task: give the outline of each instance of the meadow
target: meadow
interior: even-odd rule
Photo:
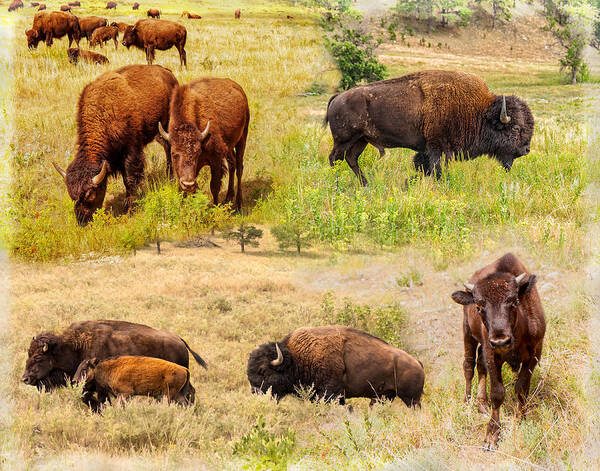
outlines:
[[[464,69],[482,76],[494,92],[518,95],[527,101],[537,121],[531,154],[518,160],[509,174],[488,158],[450,164],[439,181],[419,177],[405,189],[404,180],[415,175],[409,150],[388,150],[384,159],[370,146],[359,160],[371,185],[362,190],[345,163],[329,168],[330,133],[320,125],[327,101],[340,78],[324,47],[317,12],[286,4],[245,1],[153,2],[167,19],[181,21],[188,29],[188,69],[180,68],[176,51],[157,52],[157,63],[170,68],[181,82],[206,75],[231,77],[243,86],[250,101],[251,123],[245,163],[245,202],[242,216],[209,205],[206,168],[199,178],[201,192],[183,200],[166,176],[163,149],[154,143],[147,147],[147,179],[133,216],[122,214],[124,190],[121,180],[110,182],[106,207],[86,229],[76,226],[70,199],[51,161],[65,167],[75,154],[75,108],[80,90],[103,71],[132,63],[143,63],[143,52],[106,46],[110,66],[71,65],[66,58],[66,40],[28,52],[23,31],[31,24],[32,8],[12,16],[11,58],[2,64],[13,85],[3,107],[13,126],[7,158],[12,176],[2,215],[2,237],[10,255],[10,319],[0,336],[6,374],[0,390],[9,400],[8,415],[0,421],[0,463],[10,468],[62,469],[90,464],[121,469],[202,469],[590,469],[600,464],[600,449],[593,432],[598,423],[598,377],[592,327],[597,317],[597,259],[598,183],[597,85],[566,86],[553,57],[532,59],[523,53],[472,56],[455,48],[447,52],[385,43],[379,54],[392,76],[426,68]],[[207,372],[192,364],[192,381],[197,391],[196,404],[190,410],[141,399],[132,400],[125,408],[108,407],[102,416],[91,414],[80,400],[79,386],[44,395],[20,382],[31,336],[46,330],[59,331],[76,320],[97,318],[131,320],[178,333],[210,364]],[[504,372],[508,396],[501,412],[502,432],[499,451],[490,454],[480,449],[487,418],[463,400],[461,308],[448,297],[473,271],[509,250],[517,253],[537,276],[548,323],[543,360],[534,374],[528,411],[523,420],[516,419],[515,378],[507,367]],[[410,410],[398,401],[369,407],[367,400],[351,400],[354,411],[338,405],[251,395],[244,370],[249,352],[263,342],[280,339],[297,326],[342,323],[368,330],[417,356],[425,365],[426,383],[422,409]],[[268,228],[300,220],[311,229],[316,245],[299,256],[279,250]],[[219,238],[220,231],[246,220],[266,230],[259,248],[240,255],[238,246]],[[124,5],[115,12],[104,10],[102,2],[86,2],[77,14],[98,14],[121,22],[143,17]],[[202,21],[179,19],[181,9],[200,13]],[[210,237],[217,247],[200,247],[203,237]],[[232,11],[242,8],[242,19],[235,21]],[[160,256],[152,243],[162,240]]]

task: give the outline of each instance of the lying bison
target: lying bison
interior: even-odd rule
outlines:
[[[62,5],[60,8],[60,11],[66,12],[70,12],[71,10],[71,6],[66,5]]]
[[[485,438],[485,448],[492,449],[497,446],[500,427],[499,410],[504,400],[505,389],[502,382],[502,365],[507,362],[515,372],[520,372],[514,388],[522,411],[529,393],[531,376],[541,357],[546,324],[544,313],[535,284],[536,276],[529,273],[517,257],[510,253],[505,255],[493,263],[477,271],[465,285],[465,291],[456,291],[451,295],[454,301],[464,306],[463,335],[465,356],[463,365],[466,382],[465,400],[469,400],[471,396],[471,385],[476,363],[478,374],[478,399],[480,412],[486,412],[488,405],[486,382],[486,374],[490,375],[490,393],[492,405],[492,412]]]
[[[441,170],[441,158],[473,159],[485,153],[497,160],[509,171],[515,159],[529,153],[531,140],[534,129],[534,119],[527,104],[515,96],[495,96],[481,79],[473,75],[459,72],[433,70],[413,73],[400,77],[357,87],[333,96],[329,101],[324,122],[330,124],[334,145],[329,157],[330,164],[345,159],[364,186],[368,183],[358,164],[358,159],[368,142],[381,149],[400,147],[412,149],[417,152],[413,159],[416,170],[439,177]]]
[[[82,38],[84,37],[88,40],[88,44],[91,41],[92,35],[95,29],[102,27],[107,26],[107,22],[106,18],[102,18],[97,16],[89,16],[85,17],[79,17],[79,24]]]
[[[40,13],[36,13],[34,17],[32,28],[26,32],[29,49],[37,48],[40,41],[44,41],[49,48],[53,43],[54,38],[60,39],[66,35],[69,41],[68,47],[70,47],[74,39],[78,46],[81,35],[78,18],[71,14],[63,12],[44,12]]]
[[[420,362],[408,354],[369,334],[346,326],[324,326],[312,328],[303,327],[294,331],[278,343],[271,342],[260,346],[250,354],[247,369],[247,375],[253,391],[265,393],[270,389],[272,394],[279,399],[288,394],[295,394],[300,387],[313,387],[316,397],[345,403],[345,399],[353,397],[372,398],[372,404],[379,399],[393,399],[398,396],[407,406],[419,405],[424,385],[424,371]]]
[[[69,48],[67,52],[70,63],[76,64],[81,61],[82,62],[92,63],[97,64],[106,64],[110,62],[107,57],[101,54],[96,53],[92,51],[83,50],[78,48]]]
[[[100,405],[112,396],[118,400],[123,401],[134,395],[149,396],[156,398],[167,397],[169,403],[173,401],[181,405],[190,405],[194,403],[195,397],[195,390],[190,381],[190,374],[187,368],[163,359],[141,356],[125,355],[100,361],[96,358],[88,359],[81,362],[73,378],[75,382],[85,381],[83,392],[83,400],[94,410],[98,411]],[[92,399],[95,393],[98,399]]]
[[[147,11],[147,15],[149,18],[153,18],[160,19],[160,11],[157,9],[150,9]]]
[[[124,34],[122,44],[129,49],[132,46],[145,51],[148,64],[152,64],[155,57],[155,50],[167,50],[172,47],[176,47],[179,53],[180,59],[180,63],[187,66],[187,61],[185,47],[187,36],[187,31],[185,27],[175,22],[165,20],[146,19],[138,21],[134,26],[128,27]]]
[[[30,344],[23,380],[27,384],[48,390],[65,385],[73,379],[79,365],[84,360],[94,358],[101,360],[114,356],[127,355],[137,355],[158,358],[178,364],[185,368],[189,367],[188,350],[197,362],[206,369],[206,364],[200,356],[190,349],[186,342],[179,337],[168,332],[154,329],[145,325],[113,320],[93,320],[73,323],[61,334],[47,332],[40,334],[33,338]]]
[[[178,83],[173,74],[162,66],[130,65],[103,74],[85,87],[79,98],[77,114],[78,139],[75,159],[69,165],[66,172],[55,164],[55,168],[64,179],[70,196],[75,203],[74,209],[77,222],[85,226],[93,217],[94,212],[103,205],[109,175],[122,174],[127,196],[127,210],[131,210],[138,186],[144,177],[144,163],[143,148],[156,137],[159,121],[166,126],[169,120],[169,99],[172,91]],[[170,154],[166,145],[168,167],[170,164]]]
[[[226,204],[234,199],[234,177],[237,173],[237,190],[235,202],[236,209],[241,209],[242,201],[242,187],[243,161],[250,117],[247,98],[242,88],[235,82],[229,79],[213,78],[204,78],[176,88],[171,98],[169,127],[168,134],[159,122],[160,135],[171,145],[172,163],[178,178],[180,188],[189,194],[197,190],[196,179],[201,168],[207,165],[211,168],[211,179],[210,186],[214,204],[218,204],[218,200],[225,163],[227,161],[229,172],[228,189],[225,199]]]
[[[119,30],[118,26],[105,26],[96,28],[93,32],[90,44],[91,47],[95,47],[96,45],[100,45],[100,47],[103,47],[105,43],[112,39],[115,46],[115,50],[119,49],[118,48],[118,40]]]
[[[183,17],[185,17],[189,19],[200,19],[202,18],[200,15],[186,11],[183,11],[181,15]]]

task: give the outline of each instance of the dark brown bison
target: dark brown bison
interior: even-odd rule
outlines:
[[[8,9],[9,12],[15,11],[20,8],[24,8],[24,4],[23,4],[22,0],[13,0],[9,6]]]
[[[42,333],[33,338],[30,344],[24,373],[22,380],[27,384],[48,390],[57,387],[63,386],[73,379],[79,365],[82,361],[92,358],[103,360],[110,357],[124,355],[135,355],[160,358],[188,368],[189,364],[188,350],[197,362],[206,369],[206,364],[202,358],[189,347],[185,341],[176,335],[165,331],[157,330],[145,325],[115,320],[92,320],[73,323],[61,335],[50,332]]]
[[[178,83],[171,71],[160,66],[130,65],[103,74],[85,87],[79,98],[77,114],[78,137],[76,157],[69,165],[66,172],[54,164],[57,170],[64,179],[70,196],[75,202],[74,212],[78,223],[85,226],[92,218],[95,211],[103,205],[109,175],[121,174],[125,185],[127,198],[127,209],[131,209],[137,188],[143,178],[144,172],[143,148],[156,137],[159,121],[167,126],[169,119],[169,101],[171,92]],[[169,149],[165,147],[168,165],[170,164]]]
[[[346,398],[357,397],[371,398],[373,403],[379,399],[393,400],[396,396],[408,405],[419,405],[424,385],[424,371],[420,362],[405,352],[365,332],[345,326],[324,326],[312,328],[304,327],[294,331],[278,343],[271,342],[260,346],[250,354],[247,369],[247,375],[253,391],[265,393],[269,390],[278,399],[288,394],[293,394],[301,387],[312,387],[317,398],[337,400],[344,405]]]
[[[46,4],[40,4],[38,8],[38,11],[41,11],[46,10]]]
[[[67,5],[63,5],[60,7],[60,11],[66,12],[70,12],[71,11],[71,7]]]
[[[117,3],[112,1],[108,2],[107,3],[105,9],[116,9],[117,7]]]
[[[160,18],[160,11],[157,9],[149,9],[147,12],[147,16],[151,18],[161,19]]]
[[[82,4],[78,1],[73,1],[75,2],[69,2],[68,5],[72,7],[80,7],[81,5]]]
[[[534,129],[534,119],[526,103],[515,96],[495,96],[479,77],[461,72],[432,70],[413,73],[401,77],[360,86],[330,97],[324,122],[330,124],[334,145],[329,157],[330,164],[345,159],[364,186],[368,183],[358,164],[358,158],[368,143],[381,148],[404,147],[418,152],[414,157],[415,168],[419,171],[440,177],[442,155],[446,158],[473,159],[485,153],[497,159],[509,171],[515,159],[529,153],[531,140]]]
[[[99,64],[106,64],[110,62],[107,57],[101,54],[96,53],[92,51],[83,50],[78,48],[69,48],[67,51],[68,56],[71,63],[76,64],[80,61],[85,62]]]
[[[141,5],[137,2],[136,1],[133,5],[132,9],[134,10],[138,10],[140,6]]]
[[[148,64],[152,64],[155,57],[155,50],[167,50],[172,47],[176,47],[179,53],[181,65],[187,65],[185,46],[187,35],[187,31],[185,27],[175,22],[166,20],[144,19],[139,21],[133,26],[127,28],[124,34],[122,44],[129,49],[132,46],[141,49],[145,51]]]
[[[477,271],[465,285],[465,291],[456,291],[451,295],[454,301],[464,306],[463,335],[465,356],[463,365],[466,382],[465,400],[469,400],[471,396],[471,385],[476,363],[478,374],[478,393],[477,398],[480,411],[486,413],[488,405],[486,382],[486,376],[489,372],[492,412],[485,438],[485,448],[492,449],[497,446],[500,427],[499,410],[504,400],[505,390],[502,381],[502,365],[507,362],[515,372],[519,372],[515,387],[521,413],[524,408],[529,391],[531,376],[541,356],[546,323],[544,313],[536,287],[536,276],[530,273],[515,255],[508,253],[493,263]]]
[[[237,189],[235,207],[240,210],[242,203],[242,187],[243,161],[250,117],[247,98],[242,88],[235,82],[229,79],[213,78],[204,78],[176,88],[171,98],[169,128],[167,133],[159,123],[160,136],[171,145],[172,162],[181,189],[188,193],[196,192],[197,188],[196,179],[201,168],[209,164],[211,171],[211,179],[210,186],[214,202],[217,205],[225,163],[227,161],[229,172],[228,191],[225,199],[226,203],[232,201],[234,194],[234,177],[237,172]]]
[[[241,11],[240,9],[236,9],[234,13],[235,19],[240,19],[241,17]]]
[[[118,38],[119,30],[117,26],[105,26],[94,29],[92,36],[90,43],[90,47],[94,47],[98,44],[101,48],[107,42],[112,39],[115,46],[115,50],[118,49]]]
[[[109,25],[111,26],[115,26],[118,28],[118,32],[121,34],[123,34],[130,25],[126,23],[120,22],[113,22]]]
[[[49,48],[52,44],[54,38],[60,39],[66,35],[69,41],[68,46],[69,48],[74,40],[78,46],[81,35],[78,18],[71,14],[63,12],[44,12],[35,14],[32,29],[26,31],[27,40],[29,49],[37,48],[39,42],[43,40]]]
[[[157,398],[166,397],[169,402],[173,401],[181,405],[190,405],[194,403],[195,397],[195,390],[190,381],[190,374],[187,368],[163,359],[150,357],[124,355],[117,357],[100,361],[96,358],[88,359],[81,362],[73,378],[75,382],[85,381],[83,392],[83,400],[95,410],[111,396],[122,402],[135,395],[150,396]],[[95,394],[99,397],[95,402],[90,398]]]
[[[38,7],[40,5],[39,2],[31,2],[30,5],[30,7]]]
[[[85,17],[79,17],[79,24],[82,38],[84,37],[88,40],[88,44],[91,41],[92,35],[95,29],[105,26],[107,26],[107,22],[106,18],[102,18],[97,16],[89,16]]]

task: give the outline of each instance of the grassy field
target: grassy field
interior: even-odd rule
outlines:
[[[65,186],[49,164],[53,160],[66,167],[75,151],[75,106],[81,88],[106,69],[143,61],[142,51],[105,48],[112,65],[105,67],[68,64],[65,40],[28,52],[23,32],[32,21],[32,8],[13,16],[12,61],[3,61],[3,74],[15,77],[11,94],[4,93],[4,110],[13,129],[8,159],[13,175],[0,229],[12,255],[10,269],[10,317],[0,335],[4,377],[0,389],[9,406],[0,408],[0,467],[58,469],[96,464],[110,468],[269,469],[592,469],[600,465],[600,448],[594,438],[598,420],[598,372],[592,360],[599,355],[592,336],[597,320],[597,261],[598,182],[597,85],[565,86],[553,56],[545,59],[523,52],[497,57],[480,49],[476,56],[456,46],[444,51],[387,43],[379,51],[392,76],[425,68],[461,69],[481,75],[495,92],[517,94],[528,102],[537,120],[531,155],[518,160],[509,175],[488,158],[451,164],[439,182],[423,179],[403,190],[403,181],[412,174],[410,152],[392,149],[383,159],[370,147],[360,160],[371,186],[361,190],[346,163],[330,170],[327,160],[332,137],[321,125],[325,105],[339,78],[325,50],[315,14],[297,7],[261,2],[232,2],[226,7],[215,1],[167,3],[153,2],[167,19],[181,20],[188,29],[188,69],[180,68],[176,51],[157,52],[157,63],[170,67],[181,82],[206,75],[231,77],[243,86],[250,100],[251,122],[245,168],[245,218],[266,230],[259,248],[240,255],[239,248],[215,235],[216,248],[195,247],[197,234],[238,223],[241,217],[207,205],[207,170],[199,177],[202,193],[181,203],[175,188],[166,180],[163,150],[154,143],[147,148],[148,178],[134,216],[121,215],[124,191],[121,180],[110,183],[105,211],[88,228],[77,228]],[[92,415],[80,401],[77,387],[43,395],[20,381],[31,336],[46,330],[61,330],[75,320],[110,318],[139,322],[178,333],[210,363],[207,371],[190,366],[198,400],[190,410],[136,398],[124,408],[109,406],[102,416]],[[519,254],[537,276],[548,323],[543,361],[534,374],[528,414],[517,421],[513,373],[504,370],[507,398],[501,413],[502,435],[498,453],[486,453],[480,448],[488,418],[463,401],[461,309],[449,296],[473,271],[509,250]],[[412,411],[399,402],[379,404],[369,409],[367,400],[351,400],[354,409],[287,398],[280,402],[250,394],[245,369],[248,353],[262,342],[280,339],[297,326],[340,322],[369,330],[418,357],[425,365],[426,383],[422,409]],[[300,256],[280,251],[268,228],[287,219],[300,218],[314,228],[317,245]],[[98,13],[133,23],[128,6],[109,12],[95,8],[104,3],[87,1],[80,14]],[[175,208],[168,219],[156,220],[152,209],[160,204]],[[202,14],[200,22],[177,19],[181,9]],[[145,244],[157,236],[163,240],[161,256]],[[328,91],[321,95],[301,95],[319,87]],[[234,21],[233,10],[242,7],[242,20]]]

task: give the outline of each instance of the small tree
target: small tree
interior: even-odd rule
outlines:
[[[284,249],[295,246],[298,254],[301,254],[301,248],[308,248],[312,245],[312,241],[314,237],[312,231],[306,225],[299,221],[286,221],[272,228],[271,231],[275,238],[277,239],[280,249],[284,250]]]
[[[223,237],[228,240],[236,240],[240,244],[242,253],[245,253],[245,245],[256,247],[258,247],[259,243],[257,239],[262,237],[263,231],[251,225],[247,225],[242,222],[237,230],[230,231],[223,234]]]
[[[491,10],[492,16],[492,29],[495,29],[496,23],[499,21],[508,21],[512,16],[512,11],[515,7],[515,0],[477,0],[477,2],[483,5],[488,5]]]

